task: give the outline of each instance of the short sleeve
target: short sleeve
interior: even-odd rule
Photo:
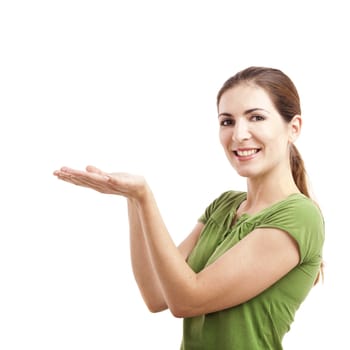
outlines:
[[[295,240],[299,246],[300,258],[300,263],[310,261],[316,258],[319,259],[322,255],[322,249],[324,241],[324,220],[321,212],[318,206],[313,201],[306,197],[301,195],[298,195],[287,201],[285,201],[267,214],[261,221],[257,227],[271,227],[280,229],[290,234]]]

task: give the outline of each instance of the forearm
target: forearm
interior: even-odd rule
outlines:
[[[191,306],[197,301],[198,289],[197,276],[186,263],[186,258],[193,248],[201,230],[201,225],[198,224],[191,234],[183,242],[178,249],[171,239],[163,222],[152,194],[144,178],[140,176],[124,173],[106,173],[92,166],[87,166],[86,171],[82,171],[64,167],[54,173],[59,179],[73,184],[93,189],[101,193],[120,195],[128,198],[129,210],[131,253],[132,267],[141,292],[148,306],[155,311],[169,307],[176,315],[183,305]]]
[[[142,200],[137,201],[137,208],[151,257],[152,262],[161,285],[167,305],[175,315],[180,315],[184,306],[191,304],[191,300],[195,297],[194,293],[196,285],[196,275],[186,262],[184,257],[175,245],[170,236],[163,221],[152,193],[149,189]]]
[[[166,309],[167,307],[163,294],[160,283],[151,260],[149,251],[142,228],[139,216],[133,200],[128,199],[128,210],[130,234],[130,250],[132,267],[135,279],[144,300],[150,311],[155,312]]]

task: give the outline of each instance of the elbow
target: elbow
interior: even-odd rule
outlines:
[[[174,317],[179,318],[183,318],[190,317],[190,312],[182,306],[173,306],[169,307],[165,304],[149,303],[145,303],[150,313],[158,313],[168,309]]]
[[[184,318],[194,316],[193,311],[191,313],[191,308],[184,307],[186,306],[182,304],[183,303],[176,305],[172,305],[168,307],[168,305],[160,303],[156,303],[148,302],[146,305],[148,309],[151,313],[158,313],[168,309],[174,317],[179,318]]]
[[[172,314],[175,318],[181,318],[181,319],[185,318],[190,317],[189,314],[180,310],[172,309],[170,309],[170,310]]]
[[[151,313],[158,313],[167,309],[168,309],[168,306],[166,304],[162,303],[157,303],[147,302],[146,305],[148,309]]]
[[[176,318],[184,318],[186,317],[185,314],[181,308],[175,307],[170,307],[169,309],[172,315]]]
[[[169,309],[173,316],[177,318],[186,318],[198,316],[202,314],[199,309],[195,308],[194,307],[189,305],[185,305],[184,303],[180,303],[178,304],[169,306]]]
[[[173,295],[173,298],[168,300],[168,306],[170,311],[174,317],[179,318],[188,318],[197,316],[201,315],[206,312],[204,307],[205,303],[200,293],[198,293],[193,289],[187,289],[187,293],[183,292],[181,295],[177,294]]]

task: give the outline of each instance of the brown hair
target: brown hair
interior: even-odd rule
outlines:
[[[292,120],[295,115],[301,115],[300,99],[296,88],[294,84],[288,76],[278,69],[262,67],[250,67],[241,71],[226,81],[219,91],[217,97],[217,105],[218,105],[223,94],[228,90],[242,83],[251,83],[264,89],[268,94],[277,110],[284,120],[288,123]],[[308,187],[307,176],[304,163],[299,152],[293,143],[290,148],[290,162],[293,178],[300,192],[310,198]]]
[[[242,83],[251,83],[265,90],[268,94],[277,110],[284,120],[288,123],[292,120],[295,115],[301,115],[300,99],[296,87],[290,78],[284,73],[278,69],[263,67],[258,67],[252,66],[239,72],[227,80],[218,92],[217,99],[217,105],[218,107],[222,95],[228,90]],[[290,165],[294,181],[301,193],[310,198],[308,186],[307,175],[303,160],[298,150],[294,144],[290,145]],[[319,274],[316,279],[315,284],[317,283],[321,274],[323,280],[323,263],[322,261]]]

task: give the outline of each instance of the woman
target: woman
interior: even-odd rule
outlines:
[[[261,67],[250,67],[240,72],[225,82],[217,96],[218,119],[220,130],[220,140],[229,161],[238,174],[247,179],[247,192],[227,191],[209,205],[189,236],[177,248],[173,243],[160,214],[150,188],[143,177],[122,173],[106,173],[92,166],[87,167],[86,172],[65,168],[53,173],[60,179],[104,193],[121,195],[127,198],[130,227],[131,257],[134,274],[143,297],[150,310],[156,312],[169,308],[176,317],[184,318],[184,329],[181,350],[208,349],[232,350],[282,349],[282,338],[289,329],[296,311],[318,278],[322,260],[321,256],[324,239],[324,222],[318,206],[309,198],[303,162],[294,144],[300,133],[302,122],[298,93],[292,81],[280,70]]]

